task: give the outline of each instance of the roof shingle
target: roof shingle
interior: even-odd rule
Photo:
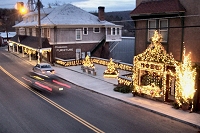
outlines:
[[[60,26],[67,25],[114,25],[116,24],[106,21],[99,21],[98,17],[82,9],[71,4],[64,4],[64,5],[56,7],[56,8],[48,10],[46,9],[41,9],[42,13],[46,12],[48,14],[42,18],[41,19],[41,26],[53,26],[58,25],[56,26],[62,25]],[[27,21],[23,21],[18,24],[12,27],[25,27],[34,26],[38,24],[38,22],[37,21],[25,22]],[[29,14],[25,16],[28,17],[28,16],[32,14],[30,13]],[[36,10],[33,14],[37,14]]]

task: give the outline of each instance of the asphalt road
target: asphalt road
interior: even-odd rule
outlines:
[[[0,54],[0,117],[1,115],[0,124],[0,132],[5,133],[43,133],[71,133],[82,132],[86,133],[95,132],[122,133],[142,133],[146,132],[151,133],[175,133],[179,132],[184,133],[195,133],[199,130],[190,126],[153,113],[102,95],[77,86],[66,81],[58,80],[61,82],[70,86],[71,88],[65,87],[63,91],[50,92],[37,90],[29,87],[22,78],[29,72],[31,71],[32,66],[28,63],[9,53],[1,49]]]

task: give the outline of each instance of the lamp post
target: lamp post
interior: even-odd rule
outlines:
[[[41,4],[40,0],[37,1],[38,13],[38,32],[39,44],[38,57],[38,64],[40,64],[42,58],[41,53],[40,49],[41,50],[42,49],[42,45],[41,34],[41,25],[40,14],[40,10]]]

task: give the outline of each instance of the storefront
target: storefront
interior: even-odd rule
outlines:
[[[52,61],[51,50],[51,46],[49,44],[48,39],[44,38],[42,38],[42,48],[40,48],[39,43],[38,37],[28,36],[20,36],[16,35],[9,41],[9,45],[8,46],[10,51],[20,53],[24,54],[22,55],[24,56],[28,56],[30,62],[33,58],[33,60],[37,60],[40,59],[41,62],[41,59],[47,61],[47,62],[51,62]],[[38,53],[41,53],[42,56],[38,56]],[[39,58],[37,57],[41,57]]]

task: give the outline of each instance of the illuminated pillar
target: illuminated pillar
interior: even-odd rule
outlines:
[[[8,51],[11,51],[10,45],[8,45]]]
[[[19,45],[17,45],[17,54],[19,54],[19,50],[18,49]]]
[[[14,43],[13,45],[13,53],[14,51]]]
[[[29,61],[31,61],[31,53],[29,53]]]
[[[24,47],[22,47],[22,57],[24,57]]]

